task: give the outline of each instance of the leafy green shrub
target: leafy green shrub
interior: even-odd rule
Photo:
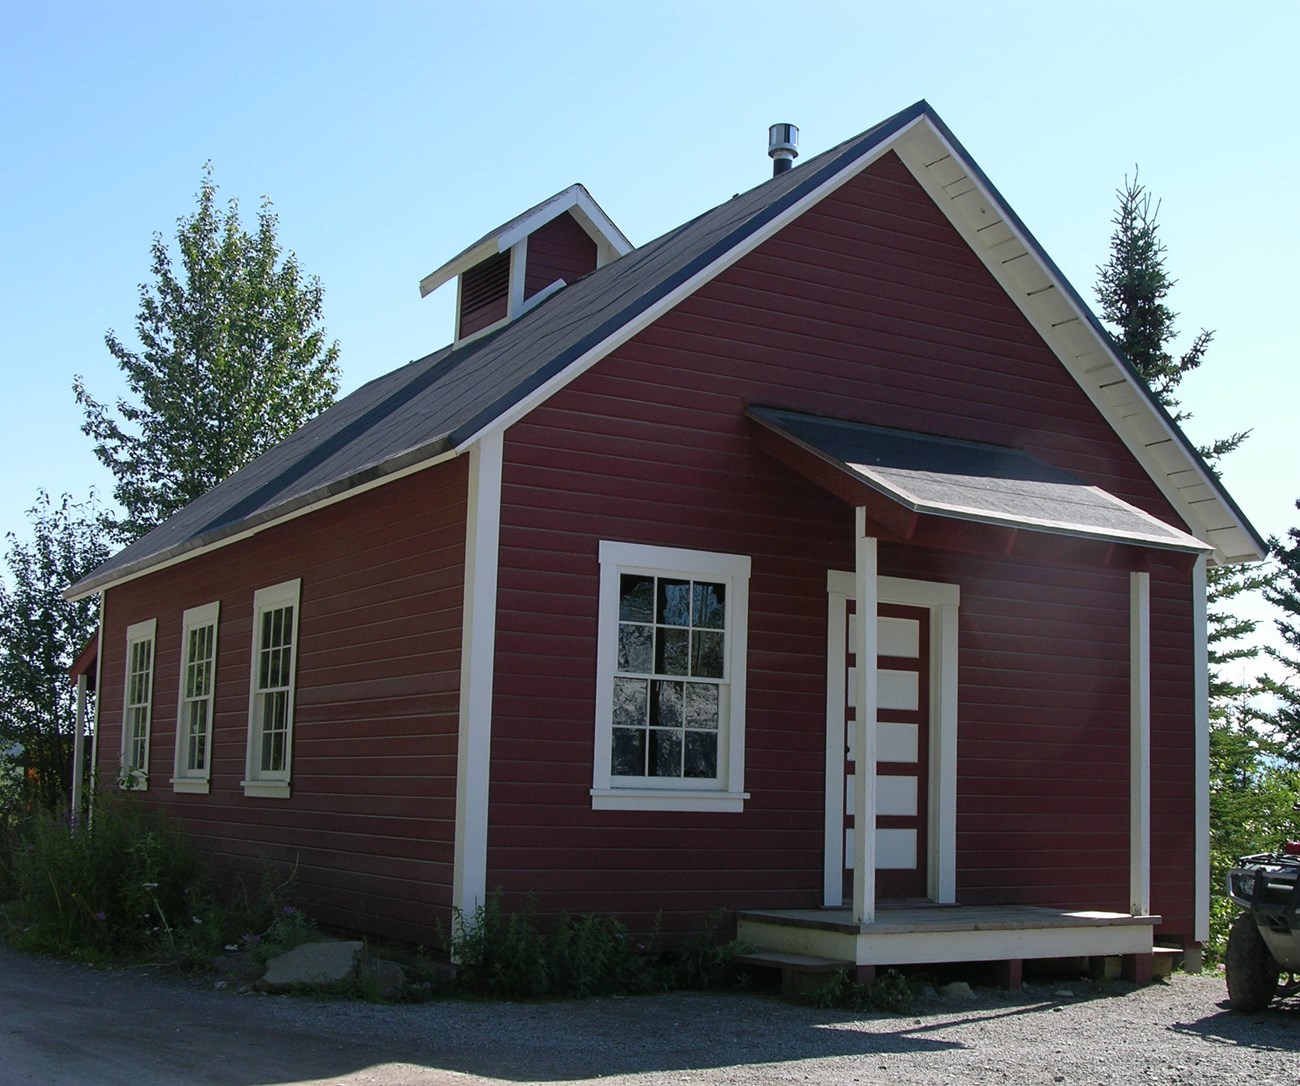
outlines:
[[[99,801],[93,829],[74,828],[58,815],[34,813],[23,826],[11,856],[14,899],[5,914],[11,942],[21,948],[100,961],[130,955],[159,942],[173,942],[193,924],[200,874],[199,859],[185,835],[145,808],[132,796],[107,795]]]
[[[575,917],[563,915],[544,928],[537,915],[535,901],[530,895],[522,912],[505,914],[495,893],[468,918],[456,912],[451,951],[460,965],[458,987],[471,993],[513,999],[579,998],[597,995],[634,994],[678,988],[704,988],[716,984],[728,971],[737,945],[720,943],[715,935],[721,914],[714,914],[707,929],[665,953],[656,953],[654,936],[646,943],[637,943],[620,920],[590,913]]]
[[[860,983],[852,982],[842,970],[823,986],[809,995],[806,1000],[817,1008],[842,1008],[856,1011],[877,1010],[900,1014],[909,1012],[913,1006],[914,994],[906,978],[895,970],[889,970],[869,982]]]

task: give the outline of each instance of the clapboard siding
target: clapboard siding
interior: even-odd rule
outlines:
[[[896,158],[882,160],[684,301],[507,431],[504,469],[488,883],[517,901],[531,890],[544,910],[617,911],[634,924],[663,908],[668,929],[690,926],[709,908],[809,907],[821,901],[827,569],[852,569],[852,510],[756,450],[742,408],[757,404],[1024,448],[1176,524],[1175,513],[1096,410]],[[985,543],[1006,549],[1009,534],[998,529],[946,531],[939,523],[923,548],[883,536],[880,572],[962,586],[958,825],[959,900],[1124,909],[1128,898],[1129,565],[1143,561],[1136,550],[1105,566],[1106,549],[1022,533],[1009,554],[972,553]],[[594,811],[590,801],[599,544],[604,538],[752,556],[745,787],[752,794],[741,815]],[[1190,830],[1192,795],[1189,728],[1190,702],[1175,702],[1153,722],[1162,808],[1152,822],[1157,847]],[[1190,612],[1174,598],[1188,590],[1187,563],[1160,566],[1154,683],[1190,684]],[[1174,884],[1186,847],[1154,879],[1181,933],[1190,931],[1190,886]]]
[[[435,919],[448,925],[454,828],[459,668],[467,475],[462,461],[453,461],[329,507],[197,559],[108,591],[99,764],[103,778],[113,778],[120,747],[125,627],[148,617],[159,620],[148,799],[183,818],[220,867],[256,881],[263,855],[295,867],[298,891],[320,921],[428,943]],[[253,592],[296,576],[302,578],[291,799],[252,799],[243,795],[249,692]],[[220,601],[211,791],[208,795],[174,794],[171,789],[183,609]]]
[[[571,215],[566,211],[528,236],[524,289],[525,300],[559,279],[572,284],[595,269],[597,262],[597,245]]]

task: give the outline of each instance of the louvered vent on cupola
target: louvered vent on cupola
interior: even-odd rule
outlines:
[[[457,338],[462,339],[507,317],[510,287],[511,251],[506,251],[490,258],[464,272],[461,277],[457,330]]]
[[[633,246],[580,185],[574,185],[496,229],[421,281],[421,296],[426,296],[439,286],[458,276],[458,297],[455,338],[457,343],[479,335],[517,317],[559,290],[631,250]]]

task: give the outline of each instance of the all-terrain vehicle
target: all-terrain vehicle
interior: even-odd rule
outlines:
[[[1288,842],[1281,852],[1243,856],[1227,875],[1227,890],[1232,900],[1246,910],[1237,917],[1230,930],[1226,956],[1226,976],[1230,1006],[1239,1011],[1256,1012],[1265,1009],[1276,996],[1288,996],[1300,991],[1300,888],[1300,842]]]

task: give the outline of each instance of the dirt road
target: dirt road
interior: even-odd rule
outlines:
[[[974,1002],[925,1001],[906,1018],[813,1010],[760,995],[699,993],[541,1005],[450,1002],[392,1006],[248,995],[138,969],[100,972],[0,950],[0,1082],[7,1086],[244,1086],[340,1084],[347,1086],[477,1086],[481,1083],[561,1083],[593,1081],[640,1086],[675,1084],[904,1083],[920,1086],[944,1083],[1213,1084],[1250,1081],[1255,1086],[1300,1082],[1300,1007],[1280,1007],[1256,1017],[1226,1011],[1221,978],[1184,976],[1146,989],[1055,982],[1013,994],[982,989]]]

